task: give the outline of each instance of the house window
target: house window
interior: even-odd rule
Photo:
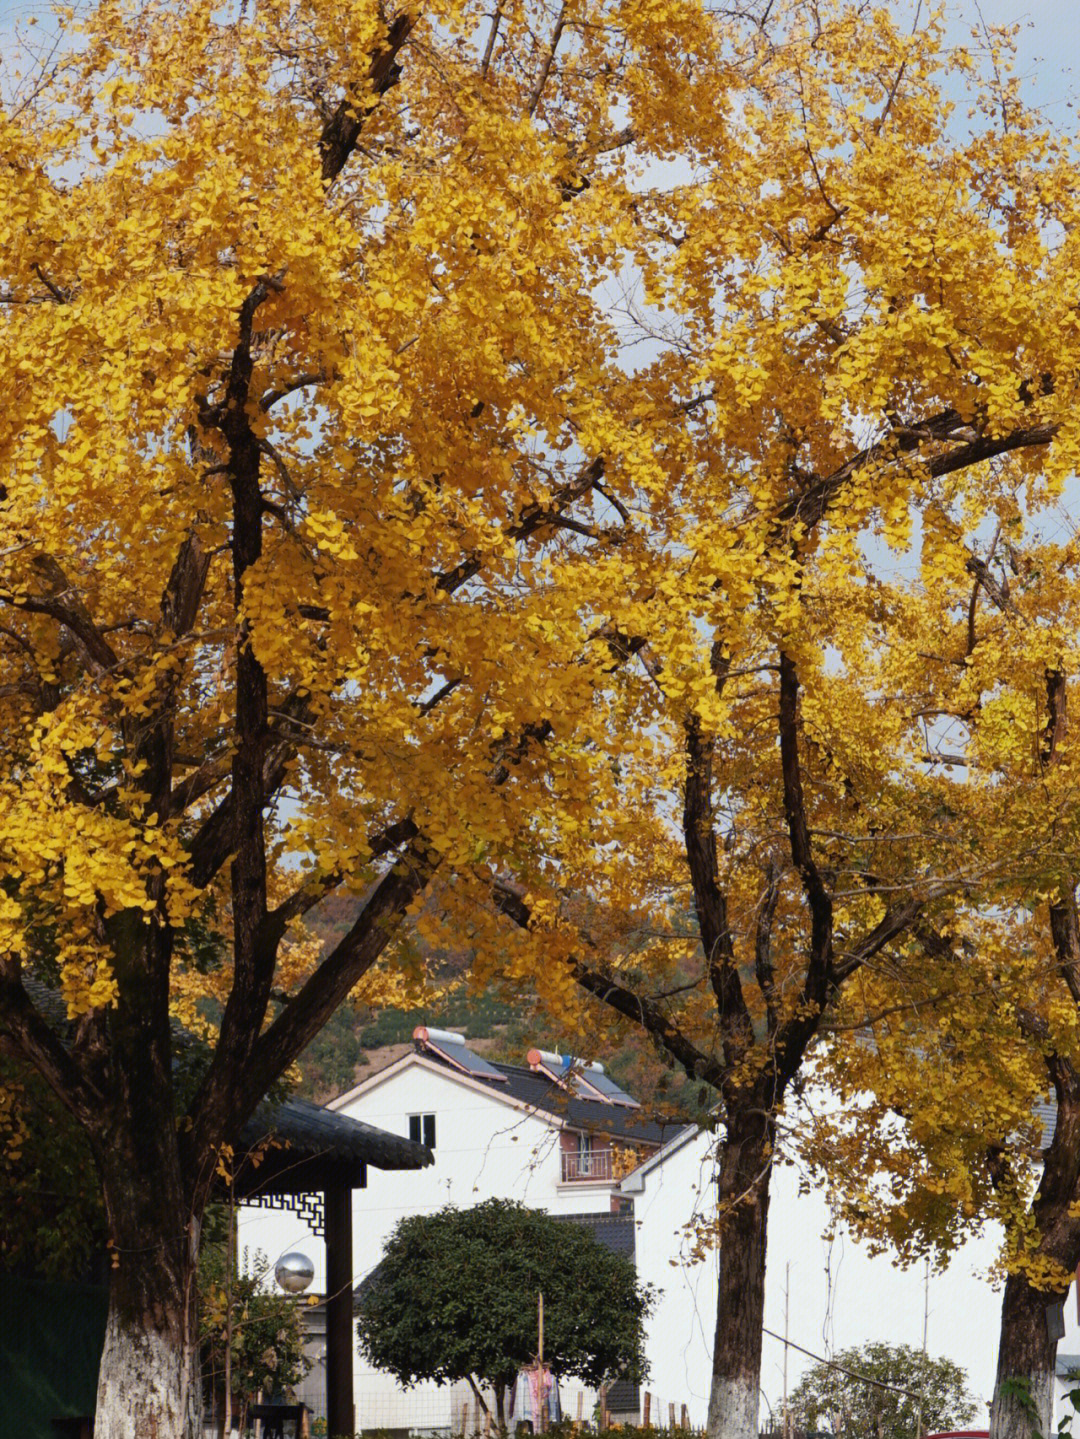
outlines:
[[[422,1143],[433,1150],[436,1143],[435,1114],[416,1114],[409,1116],[409,1137],[413,1142]]]

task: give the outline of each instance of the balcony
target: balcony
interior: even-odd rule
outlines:
[[[562,1173],[562,1183],[611,1183],[615,1178],[613,1160],[613,1150],[609,1148],[567,1151],[561,1151]]]

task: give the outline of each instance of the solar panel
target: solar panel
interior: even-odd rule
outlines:
[[[486,1060],[470,1050],[463,1043],[459,1045],[446,1045],[444,1054],[454,1063],[459,1065],[468,1072],[486,1078],[506,1082],[506,1076]]]
[[[590,1086],[598,1091],[611,1102],[637,1108],[641,1105],[624,1091],[601,1070],[589,1068],[582,1076],[583,1080]]]
[[[453,1032],[419,1027],[414,1032],[414,1038],[420,1041],[423,1045],[459,1069],[474,1076],[505,1083],[507,1077],[487,1061],[467,1048],[463,1037]]]

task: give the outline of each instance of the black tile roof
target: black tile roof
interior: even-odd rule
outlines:
[[[593,1238],[610,1250],[634,1262],[636,1258],[636,1226],[632,1206],[619,1213],[607,1211],[551,1214],[558,1220],[577,1224],[589,1230]]]
[[[558,1116],[571,1128],[595,1135],[609,1137],[631,1143],[661,1145],[682,1126],[676,1123],[660,1124],[648,1119],[641,1110],[587,1098],[569,1092],[545,1074],[527,1067],[493,1062],[493,1067],[505,1078],[506,1083],[485,1080],[482,1075],[472,1075],[473,1079],[490,1087],[493,1094],[510,1096],[534,1109]],[[448,1069],[454,1070],[436,1051],[420,1047],[426,1057]]]
[[[546,1076],[525,1067],[497,1063],[497,1067],[507,1078],[507,1089],[510,1094],[533,1107],[562,1117],[570,1127],[590,1133],[624,1140],[659,1145],[672,1135],[678,1126],[672,1124],[662,1125],[651,1120],[640,1110],[586,1098],[570,1093]]]
[[[596,1212],[552,1215],[565,1222],[576,1223],[589,1230],[593,1238],[610,1250],[627,1259],[636,1266],[636,1226],[632,1207],[620,1213]],[[639,1385],[631,1380],[619,1379],[609,1385],[606,1402],[609,1413],[620,1416],[635,1415],[640,1411],[641,1398]]]
[[[278,1105],[262,1105],[241,1131],[240,1146],[245,1153],[262,1150],[259,1164],[244,1166],[238,1177],[238,1191],[246,1195],[273,1193],[299,1193],[323,1189],[337,1181],[355,1188],[365,1187],[367,1164],[382,1170],[420,1169],[434,1163],[434,1156],[426,1146],[384,1131],[369,1124],[300,1099],[290,1099]]]

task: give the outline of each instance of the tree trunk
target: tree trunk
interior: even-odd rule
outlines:
[[[1052,1141],[1043,1154],[1042,1176],[1029,1212],[1040,1238],[1038,1253],[1058,1269],[1063,1281],[1060,1292],[1032,1288],[1021,1273],[1008,1276],[1003,1302],[995,1396],[991,1409],[991,1439],[1030,1439],[1034,1432],[1048,1437],[1052,1432],[1057,1340],[1049,1337],[1047,1308],[1064,1300],[1080,1259],[1080,1216],[1073,1215],[1073,1206],[1080,1194],[1080,1075],[1071,1062],[1053,1052],[1045,1058],[1058,1108]],[[1071,953],[1055,933],[1063,966]]]
[[[734,1119],[721,1149],[718,1195],[721,1212],[718,1301],[711,1387],[706,1434],[708,1439],[758,1439],[758,1423],[764,1306],[764,1288],[770,1168],[767,1122],[757,1117],[745,1122]]]
[[[1062,1297],[1032,1288],[1023,1275],[1009,1275],[1005,1288],[995,1393],[991,1410],[990,1439],[1031,1439],[1034,1433],[1049,1437],[1053,1430],[1053,1397],[1057,1341],[1050,1339],[1047,1324],[1047,1307]]]
[[[141,1202],[125,1224],[114,1195],[106,1192],[115,1246],[104,1348],[99,1371],[95,1420],[95,1439],[201,1439],[201,1395],[196,1307],[196,1274],[200,1226],[198,1220],[181,1212],[182,1207],[159,1202],[153,1226],[146,1224],[146,1209]],[[147,1175],[133,1174],[129,1183],[146,1187]]]

